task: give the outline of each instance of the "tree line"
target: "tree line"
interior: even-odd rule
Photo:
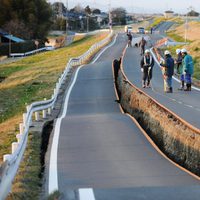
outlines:
[[[84,31],[88,29],[93,30],[97,28],[103,24],[109,24],[109,19],[108,15],[100,21],[98,21],[96,16],[102,13],[100,9],[91,9],[88,5],[84,8],[78,5],[71,9],[67,11],[63,3],[57,2],[51,5],[45,0],[0,0],[0,28],[14,35],[28,40],[31,39],[39,39],[44,41],[48,34],[49,30],[54,29],[61,29],[65,30],[66,27],[73,30],[80,30]],[[122,8],[116,8],[111,11],[113,24],[121,25],[126,24],[126,10]],[[74,16],[64,16],[68,11],[71,15],[74,14]],[[66,23],[66,18],[68,19]]]
[[[51,19],[52,13],[51,6],[45,1],[47,0],[0,0],[0,28],[1,28],[6,31],[11,33],[16,36],[20,37],[24,39],[40,39],[44,40],[48,34],[49,28],[51,25]]]

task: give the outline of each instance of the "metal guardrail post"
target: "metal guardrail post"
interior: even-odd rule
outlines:
[[[26,125],[26,119],[27,113],[23,113],[23,122],[24,128]]]
[[[24,129],[24,125],[25,124],[21,123],[19,125],[19,133],[22,134],[23,134]]]
[[[40,115],[38,111],[36,111],[35,114],[35,121],[39,121],[40,119]]]
[[[51,108],[48,108],[48,115],[51,115],[52,111],[51,113]]]
[[[11,156],[11,154],[7,154],[3,155],[3,162],[9,161]]]
[[[16,136],[18,144],[19,142],[20,144],[20,142],[22,139],[23,135],[21,134],[17,134]]]
[[[47,118],[47,111],[45,110],[43,110],[43,119]]]
[[[13,142],[12,145],[12,154],[15,152],[18,146],[18,142]]]

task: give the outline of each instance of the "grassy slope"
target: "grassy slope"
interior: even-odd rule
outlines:
[[[29,148],[25,152],[23,161],[20,166],[20,171],[15,178],[14,183],[14,187],[13,185],[12,191],[7,198],[7,200],[16,200],[27,199],[25,200],[39,199],[39,197],[41,193],[42,180],[40,177],[41,168],[40,161],[40,153],[41,153],[40,149],[41,143],[41,139],[40,135],[30,133],[29,135],[28,144]]]
[[[193,77],[196,79],[200,80],[200,39],[199,35],[200,31],[200,23],[198,22],[190,22],[189,24],[189,28],[187,36],[188,36],[188,45],[182,46],[170,47],[169,49],[173,54],[175,57],[175,50],[178,48],[186,48],[193,57],[194,59],[195,68],[194,69],[194,73]],[[180,42],[184,42],[184,37],[185,31],[184,24],[183,24],[179,26],[172,32],[169,32],[168,35],[173,39],[176,41]]]
[[[11,142],[16,140],[15,137],[16,133],[18,133],[18,125],[22,120],[22,114],[25,110],[25,105],[46,98],[50,98],[53,92],[56,83],[59,76],[65,68],[66,64],[71,57],[76,57],[84,53],[93,44],[101,40],[107,36],[107,33],[101,33],[100,35],[92,36],[87,37],[75,42],[69,46],[55,51],[47,52],[28,57],[14,63],[2,65],[0,65],[0,76],[5,76],[6,78],[4,82],[0,83],[0,164],[2,160],[2,155],[10,152],[11,146]]]

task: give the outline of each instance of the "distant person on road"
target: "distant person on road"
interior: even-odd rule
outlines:
[[[141,63],[141,70],[143,73],[142,82],[142,86],[143,88],[148,87],[149,89],[150,85],[150,82],[152,78],[152,71],[154,64],[154,60],[148,49],[145,50],[145,54],[142,58],[141,61],[140,65]],[[147,85],[146,83],[147,80]]]
[[[184,90],[184,76],[182,68],[182,59],[183,61],[181,50],[179,49],[176,50],[177,58],[176,57],[175,62],[177,69],[177,74],[178,74],[180,78],[181,84],[180,88],[177,89],[182,90]]]
[[[186,89],[183,90],[187,91],[191,91],[192,77],[192,75],[194,71],[194,66],[192,56],[188,54],[186,49],[182,49],[181,51],[183,59],[183,68],[184,80],[186,83]]]
[[[141,55],[144,55],[145,49],[145,45],[146,47],[147,42],[144,38],[143,36],[141,40],[139,43],[139,45],[141,49]]]
[[[132,36],[131,32],[129,32],[127,33],[128,41],[128,47],[132,47]]]
[[[152,35],[153,33],[153,27],[151,27],[150,32]]]
[[[164,53],[165,57],[163,61],[162,59],[160,62],[160,64],[163,68],[162,73],[163,71],[164,85],[164,92],[168,93],[172,93],[173,92],[172,83],[172,78],[174,71],[174,60],[171,55],[171,54],[167,49]]]

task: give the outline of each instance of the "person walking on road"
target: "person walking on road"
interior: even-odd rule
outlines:
[[[141,40],[139,43],[139,45],[141,49],[141,55],[144,55],[145,49],[145,45],[146,47],[147,42],[144,38],[143,36]]]
[[[148,87],[150,87],[150,82],[152,78],[152,71],[154,64],[154,60],[148,49],[145,50],[145,55],[142,57],[140,65],[141,65],[141,70],[143,73],[142,82],[142,86],[143,88]],[[147,80],[147,85],[146,83]]]
[[[172,83],[172,78],[174,71],[174,60],[171,55],[169,51],[167,50],[164,52],[165,58],[164,60],[161,60],[160,64],[163,68],[162,73],[163,71],[164,85],[164,92],[168,93],[172,93],[173,92]]]
[[[183,70],[182,61],[183,57],[182,59],[182,54],[180,49],[178,49],[176,50],[177,58],[175,59],[175,63],[177,67],[177,74],[178,74],[180,78],[181,84],[180,88],[177,90],[184,90],[184,76],[182,68]]]
[[[192,56],[188,54],[186,49],[182,49],[181,51],[183,59],[183,68],[182,70],[184,71],[182,71],[184,75],[184,80],[186,83],[186,89],[183,90],[187,91],[191,91],[192,77],[192,75],[194,71],[194,66]]]
[[[127,33],[128,41],[128,47],[132,47],[132,36],[131,32],[129,32]]]

